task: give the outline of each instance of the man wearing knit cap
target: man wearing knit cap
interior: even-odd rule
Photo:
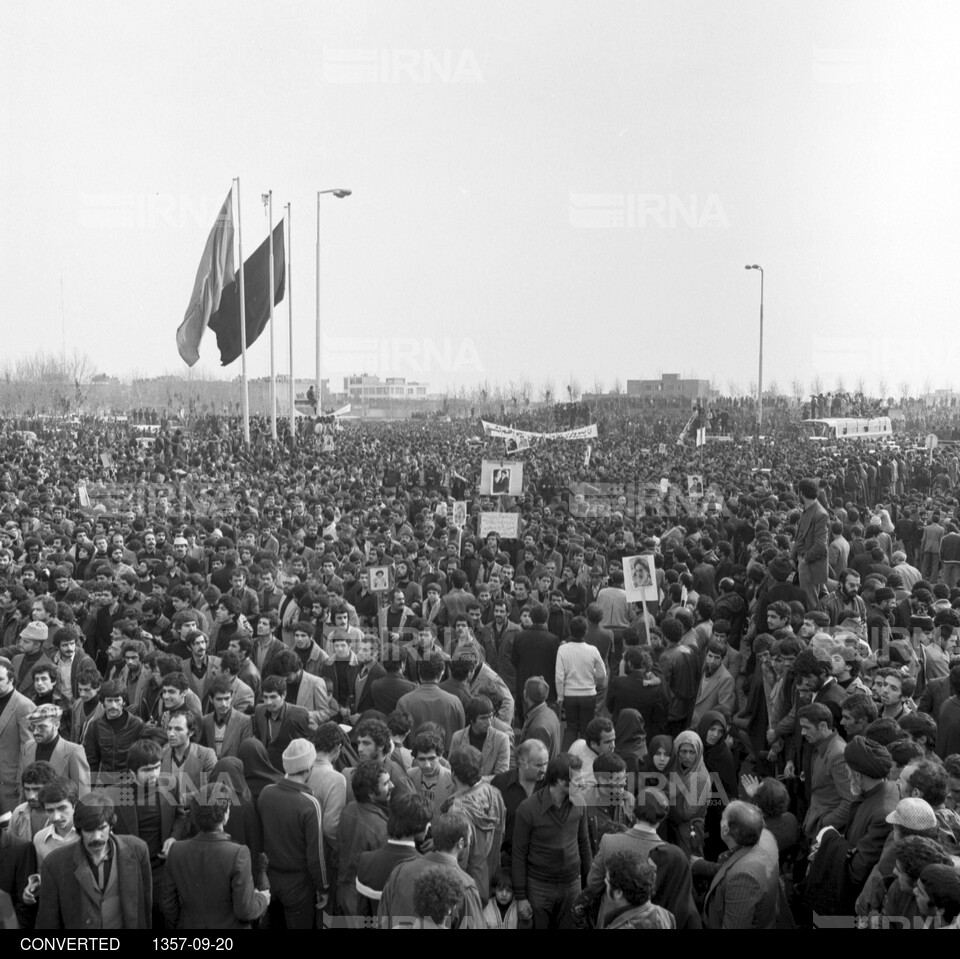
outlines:
[[[48,638],[48,628],[46,624],[38,621],[31,621],[20,634],[17,644],[21,652],[13,656],[11,660],[18,691],[25,694],[33,688],[32,668],[42,661],[50,661],[43,650]]]
[[[261,821],[270,825],[264,832],[264,850],[269,860],[268,875],[272,892],[270,911],[272,928],[305,929],[315,928],[317,910],[325,906],[328,887],[323,849],[321,805],[306,785],[317,754],[313,745],[305,739],[293,739],[281,755],[285,779],[263,789],[257,803]]]

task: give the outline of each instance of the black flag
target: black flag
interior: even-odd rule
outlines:
[[[269,240],[265,239],[244,264],[244,287],[246,314],[246,343],[247,349],[257,340],[269,320],[270,310],[268,294],[269,284]],[[218,311],[210,318],[209,327],[215,332],[223,366],[228,365],[241,356],[239,278],[239,275],[223,289]],[[283,220],[274,229],[273,237],[274,255],[274,306],[283,300],[285,289],[285,257]]]

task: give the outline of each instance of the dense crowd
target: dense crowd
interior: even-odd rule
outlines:
[[[928,454],[917,435],[886,446],[813,444],[791,427],[787,410],[771,410],[764,440],[750,439],[752,409],[717,404],[706,445],[676,442],[692,411],[562,403],[550,416],[500,419],[523,430],[598,422],[599,438],[571,443],[542,438],[510,458],[524,462],[521,497],[481,495],[481,461],[504,459],[504,441],[487,438],[476,421],[348,422],[270,443],[268,424],[256,419],[248,448],[236,419],[207,416],[186,423],[159,419],[147,433],[129,420],[0,420],[0,924],[28,929],[447,928],[957,928],[960,902],[960,461],[947,443]],[[641,602],[628,601],[624,565],[634,555],[651,559],[657,588]],[[518,514],[515,539],[486,531],[503,514]]]

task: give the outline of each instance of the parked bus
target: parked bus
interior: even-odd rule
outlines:
[[[893,435],[891,421],[888,416],[872,418],[829,418],[804,420],[801,425],[807,438],[815,441],[830,442],[848,439],[892,439]]]

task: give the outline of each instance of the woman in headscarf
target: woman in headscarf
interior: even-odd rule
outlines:
[[[666,771],[667,781],[666,788],[670,809],[661,834],[667,841],[675,844],[688,856],[695,855],[703,857],[704,823],[711,786],[710,777],[703,760],[703,745],[699,735],[686,729],[674,739],[671,761]]]
[[[210,775],[210,782],[220,782],[230,788],[231,810],[226,832],[234,842],[247,846],[251,855],[251,862],[256,870],[259,854],[262,850],[262,828],[256,808],[255,801],[245,778],[243,764],[238,757],[224,757],[216,763]]]
[[[720,823],[723,810],[728,803],[738,796],[737,766],[726,740],[728,723],[720,711],[708,711],[701,719],[698,730],[699,736],[704,745],[704,764],[711,777],[712,787],[705,819],[705,858],[715,861],[727,848],[720,835]]]
[[[616,740],[615,753],[625,760],[628,774],[636,774],[640,769],[640,765],[647,756],[647,747],[643,719],[639,711],[630,708],[621,710],[616,722],[615,729]]]
[[[283,779],[283,774],[274,768],[270,762],[266,748],[259,740],[251,737],[245,740],[238,749],[238,756],[242,764],[244,776],[254,802],[258,799],[261,792],[267,785],[277,783]]]

